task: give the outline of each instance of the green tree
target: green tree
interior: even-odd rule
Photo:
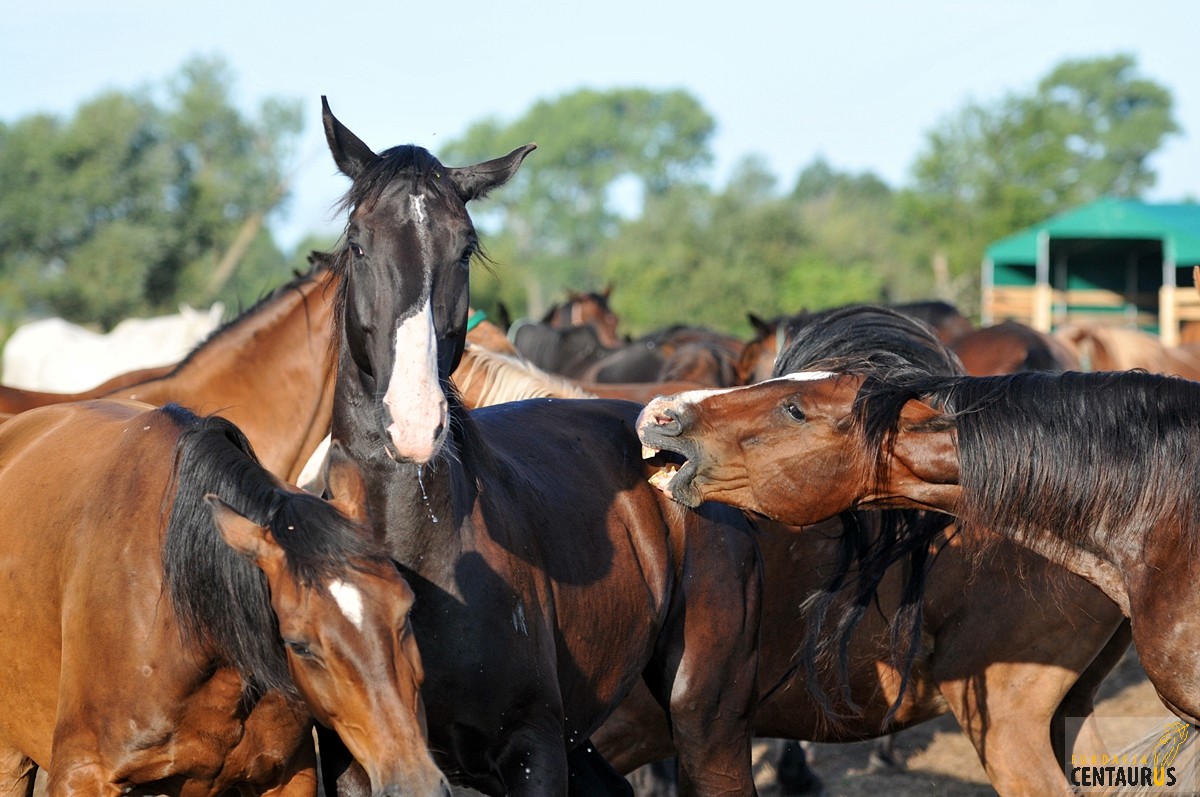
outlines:
[[[1134,57],[1118,54],[1114,57],[1065,61],[1053,69],[1029,96],[1012,94],[991,105],[971,103],[932,130],[913,168],[915,184],[901,199],[902,213],[913,235],[928,234],[948,262],[949,289],[972,299],[977,283],[976,272],[984,247],[991,241],[1068,208],[1107,195],[1136,197],[1156,182],[1148,160],[1168,136],[1180,129],[1172,116],[1172,96],[1167,88],[1139,75]]]
[[[604,270],[615,286],[613,304],[628,332],[639,333],[674,323],[712,326],[739,335],[748,334],[747,312],[769,316],[879,298],[883,277],[871,265],[852,256],[831,257],[814,244],[813,230],[805,221],[805,203],[776,194],[776,181],[759,157],[748,157],[738,165],[724,190],[717,194],[704,187],[681,186],[648,201],[642,217],[625,223],[620,234],[604,247]]]
[[[245,119],[231,104],[231,73],[219,59],[193,59],[164,86],[165,102],[155,102],[155,89],[107,93],[83,104],[69,120],[39,114],[0,127],[0,311],[9,322],[31,311],[109,326],[127,315],[173,312],[179,302],[202,304],[219,298],[234,302],[287,275],[283,259],[263,223],[287,195],[285,169],[301,125],[299,103],[271,99],[262,105],[256,119]]]
[[[489,252],[502,267],[504,280],[510,280],[521,289],[494,290],[494,278],[484,272],[476,282],[482,293],[505,297],[513,309],[538,313],[564,289],[593,287],[601,279],[594,258],[598,247],[617,232],[622,215],[636,215],[636,205],[666,195],[674,186],[693,181],[712,159],[708,146],[715,125],[709,114],[686,92],[627,88],[602,91],[583,89],[535,104],[523,117],[507,125],[493,118],[473,125],[461,139],[450,143],[438,154],[446,164],[459,165],[494,157],[533,140],[540,148],[530,156],[514,180],[475,211],[482,226],[500,231],[489,243]]]

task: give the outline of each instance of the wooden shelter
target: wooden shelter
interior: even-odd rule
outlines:
[[[1066,212],[993,243],[987,248],[982,270],[982,322],[987,325],[1011,318],[1047,332],[1071,320],[1106,321],[1159,333],[1164,345],[1178,345],[1181,322],[1200,321],[1200,295],[1193,288],[1192,268],[1200,264],[1200,204],[1153,204],[1132,200],[1105,198]]]

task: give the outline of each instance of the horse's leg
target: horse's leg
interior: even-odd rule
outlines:
[[[318,792],[318,770],[315,746],[302,744],[301,748],[288,764],[281,777],[279,786],[263,791],[261,797],[315,797]]]
[[[677,763],[675,757],[649,763],[642,766],[629,774],[628,779],[637,797],[677,797],[677,779],[676,775]]]
[[[1056,760],[1066,762],[1070,753],[1080,744],[1084,750],[1106,750],[1105,746],[1096,728],[1092,717],[1096,692],[1103,681],[1123,658],[1132,640],[1132,631],[1130,621],[1124,619],[1105,646],[1070,689],[1055,713],[1051,731]],[[1071,735],[1066,720],[1072,718],[1087,718],[1077,730],[1077,735]]]
[[[371,791],[369,779],[365,771],[353,758],[338,735],[332,730],[318,724],[316,731],[320,766],[320,776],[326,797],[370,797]]]
[[[686,585],[685,606],[676,609],[672,638],[657,652],[646,682],[661,699],[666,698],[679,765],[679,795],[745,795],[755,793],[750,756],[754,713],[758,698],[757,677],[761,576],[756,556],[700,544],[688,546],[683,572],[693,574]],[[741,600],[732,599],[739,593],[730,585],[741,585]]]
[[[16,750],[5,747],[0,747],[0,797],[32,797],[35,779],[38,769],[32,760]]]
[[[811,766],[807,749],[803,742],[791,740],[786,743],[777,766],[779,793],[785,797],[800,797],[824,794],[824,783]]]
[[[116,797],[122,793],[115,781],[114,773],[93,759],[78,758],[71,756],[59,756],[55,760],[61,759],[65,762],[63,766],[51,765],[47,773],[46,790],[48,797]]]
[[[993,786],[1001,797],[1045,797],[1073,794],[1051,745],[1049,727],[1062,698],[1077,678],[1076,672],[1065,667],[1026,663],[995,663],[981,674],[950,682],[943,682],[940,687],[961,727],[974,746]]]
[[[889,734],[875,740],[868,758],[867,772],[877,773],[882,772],[905,772],[906,767],[897,750],[895,734]]]
[[[555,724],[550,717],[538,728],[537,717],[531,716],[526,718],[529,724],[512,732],[495,753],[495,758],[504,789],[504,794],[514,797],[556,797],[568,793],[570,779],[567,754],[563,740],[560,710],[556,730],[546,727]],[[586,766],[580,771],[581,785],[594,788],[600,779],[594,770],[590,772]],[[586,764],[592,764],[585,756],[581,760]]]

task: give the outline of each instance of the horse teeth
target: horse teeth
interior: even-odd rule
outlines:
[[[642,444],[642,459],[648,459],[652,458],[658,454],[659,450],[655,448]]]

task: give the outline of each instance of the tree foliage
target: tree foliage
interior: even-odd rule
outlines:
[[[748,157],[736,168],[724,191],[717,193],[699,186],[681,186],[648,202],[641,217],[627,222],[601,253],[601,270],[615,286],[613,304],[630,332],[641,332],[674,323],[712,326],[739,334],[748,334],[747,312],[770,316],[879,298],[884,278],[858,248],[841,248],[841,232],[827,232],[808,221],[820,202],[830,201],[828,193],[806,200],[777,194],[774,178],[759,158]],[[836,175],[852,184],[852,178]]]
[[[1136,197],[1154,184],[1155,175],[1148,161],[1167,136],[1177,131],[1169,90],[1137,74],[1135,59],[1125,54],[1111,57],[1062,62],[1040,81],[1032,95],[1010,94],[991,106],[971,103],[933,129],[914,166],[915,183],[902,199],[901,209],[911,229],[932,232],[949,259],[952,274],[974,275],[986,244],[1070,207],[1107,195]]]
[[[534,140],[539,148],[528,158],[515,179],[477,211],[483,224],[499,229],[504,240],[493,244],[492,255],[504,264],[505,278],[518,281],[532,310],[537,313],[562,290],[598,279],[590,261],[596,250],[615,233],[623,213],[637,213],[638,200],[663,196],[678,184],[694,182],[712,159],[708,144],[714,128],[713,119],[688,92],[627,88],[602,91],[583,89],[549,100],[539,101],[522,117],[508,124],[492,118],[472,125],[462,138],[447,145],[439,155],[446,164],[459,165],[491,158]]]
[[[284,275],[283,260],[262,222],[287,194],[285,170],[302,123],[297,103],[271,99],[261,106],[257,118],[247,119],[232,106],[230,70],[218,59],[195,59],[186,63],[161,91],[108,92],[82,104],[69,120],[40,114],[0,127],[0,311],[9,322],[29,313],[47,313],[108,326],[126,316],[175,311],[179,302],[206,303],[216,298],[235,300],[277,282]],[[212,275],[223,259],[238,270],[215,284]]]
[[[482,119],[437,154],[456,166],[492,158],[533,140],[539,144],[511,184],[472,208],[494,266],[472,271],[473,303],[490,310],[503,301],[515,315],[538,314],[567,291],[614,286],[613,303],[631,334],[674,323],[704,324],[747,333],[746,312],[767,316],[860,301],[944,298],[972,311],[983,246],[1047,216],[1106,194],[1137,197],[1154,184],[1152,156],[1176,127],[1170,91],[1139,74],[1133,57],[1118,56],[1062,62],[1028,93],[1007,95],[992,103],[969,103],[931,130],[913,166],[913,182],[898,192],[874,175],[842,172],[818,157],[784,190],[760,157],[748,156],[720,188],[706,181],[715,121],[695,98],[683,90],[582,89],[536,103],[517,120]],[[308,249],[329,242],[305,241],[285,262],[264,223],[287,195],[287,169],[300,125],[299,103],[270,100],[248,118],[231,103],[231,74],[220,60],[196,59],[156,88],[104,94],[81,105],[69,119],[37,114],[0,127],[0,323],[35,312],[109,324],[127,315],[174,311],[177,302],[247,301],[306,265]]]

